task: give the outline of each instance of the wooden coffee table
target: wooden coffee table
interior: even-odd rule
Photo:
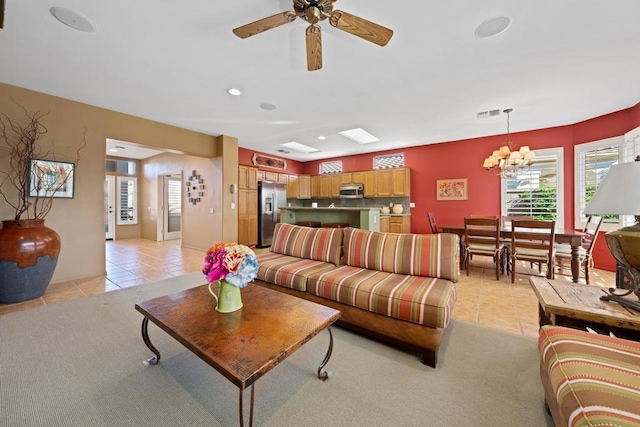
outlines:
[[[612,332],[618,337],[636,340],[640,340],[640,313],[623,307],[616,303],[603,301],[599,298],[604,295],[602,286],[584,285],[532,276],[528,279],[539,301],[539,326],[550,324],[585,330],[587,326],[601,334]]]
[[[332,354],[333,338],[329,326],[340,317],[340,311],[252,284],[241,290],[244,307],[235,312],[226,314],[215,312],[215,301],[205,285],[138,303],[134,308],[145,316],[142,322],[142,337],[146,345],[155,355],[144,362],[155,366],[160,361],[160,354],[150,341],[148,334],[148,324],[150,320],[220,373],[239,388],[239,408],[240,426],[244,425],[243,412],[243,390],[251,385],[250,421],[248,425],[253,425],[254,383],[261,377],[325,328],[329,330],[329,348],[317,372],[318,378],[326,381],[328,374],[323,369]]]

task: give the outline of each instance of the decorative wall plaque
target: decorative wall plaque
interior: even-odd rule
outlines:
[[[186,189],[188,201],[194,205],[200,202],[204,196],[205,192],[205,186],[204,181],[200,175],[199,176],[194,169],[191,176],[187,178],[186,185]]]

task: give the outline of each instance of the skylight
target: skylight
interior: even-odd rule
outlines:
[[[359,144],[366,144],[380,141],[381,140],[361,128],[358,128],[339,132],[339,134]]]

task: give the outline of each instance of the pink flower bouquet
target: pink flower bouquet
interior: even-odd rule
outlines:
[[[202,271],[209,283],[220,280],[224,280],[240,288],[246,287],[251,281],[257,277],[258,265],[255,254],[248,246],[227,242],[221,242],[213,245],[207,252],[205,258],[205,263]]]

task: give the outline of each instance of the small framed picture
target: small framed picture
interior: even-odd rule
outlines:
[[[468,200],[468,195],[467,178],[460,179],[451,179],[437,180],[437,200],[449,201],[458,200]]]
[[[74,174],[75,164],[71,163],[38,159],[32,159],[30,164],[29,183],[29,197],[36,197],[74,198]]]

